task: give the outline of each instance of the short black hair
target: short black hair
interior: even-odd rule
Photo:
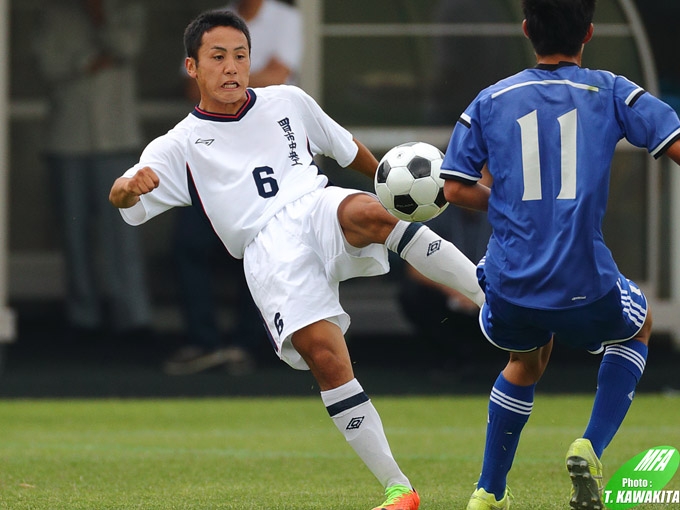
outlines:
[[[216,27],[232,27],[242,32],[246,36],[249,52],[251,48],[251,38],[249,30],[245,21],[234,12],[227,10],[212,10],[201,13],[186,27],[184,34],[184,45],[187,56],[198,60],[198,52],[202,42],[203,35],[207,32]]]
[[[528,35],[536,53],[541,56],[559,54],[573,56],[578,54],[593,19],[596,0],[522,0],[522,7],[527,26]]]

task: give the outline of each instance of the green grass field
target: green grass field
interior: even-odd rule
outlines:
[[[382,489],[331,423],[319,398],[154,400],[69,400],[0,401],[0,509],[294,509],[371,509],[382,501]],[[380,412],[395,456],[422,496],[421,510],[464,509],[480,469],[484,439],[487,401],[485,397],[377,397],[372,399]],[[514,509],[565,509],[570,486],[562,459],[570,442],[582,433],[590,410],[591,397],[538,395],[509,481],[515,496]],[[604,455],[605,480],[628,459],[650,447],[662,445],[680,446],[680,398],[639,394],[619,434]],[[666,488],[680,489],[680,471]],[[637,507],[655,509],[672,507],[658,504]]]

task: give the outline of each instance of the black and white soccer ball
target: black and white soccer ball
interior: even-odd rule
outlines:
[[[448,205],[443,192],[444,181],[440,176],[440,169],[444,155],[438,148],[423,142],[409,142],[397,146],[389,150],[380,161],[374,180],[376,194],[384,207],[392,214],[400,219],[412,222],[429,220],[440,214]]]

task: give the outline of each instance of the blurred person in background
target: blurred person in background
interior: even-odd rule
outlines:
[[[57,214],[62,235],[67,281],[66,314],[74,340],[90,342],[112,329],[120,341],[137,341],[150,331],[152,316],[138,231],[124,223],[108,203],[109,184],[119,173],[120,168],[133,164],[142,142],[136,99],[135,60],[141,49],[144,31],[144,11],[141,4],[117,0],[52,0],[42,10],[34,37],[34,53],[48,89],[49,107],[44,149],[58,207]]]
[[[427,79],[425,121],[430,126],[451,126],[481,89],[506,76],[521,65],[525,52],[522,42],[515,37],[499,42],[498,38],[444,35],[433,37],[431,76]],[[479,329],[477,317],[479,310],[477,305],[453,289],[436,284],[405,264],[399,295],[401,310],[414,327],[419,339],[425,339],[432,347],[432,368],[444,368],[460,377],[467,377],[476,371],[472,363],[498,354],[487,343]],[[491,231],[486,212],[450,206],[437,217],[427,222],[429,227],[456,246],[476,264],[484,255]],[[436,23],[467,24],[505,23],[513,17],[508,0],[440,0],[433,9],[432,20]],[[490,175],[485,171],[485,184],[491,185]]]
[[[480,330],[478,320],[479,308],[477,304],[456,290],[428,279],[408,264],[403,264],[403,276],[400,281],[399,298],[402,313],[415,328],[418,340],[431,347],[427,365],[435,371],[442,369],[460,379],[474,377],[478,370],[477,361],[492,359],[498,353],[486,341]],[[429,228],[456,246],[476,264],[484,256],[491,231],[485,212],[473,211],[451,206],[426,223]],[[484,181],[490,184],[491,178],[486,171]]]
[[[186,343],[182,345],[164,362],[163,369],[168,375],[187,375],[224,365],[230,374],[239,375],[249,372],[254,368],[256,343],[266,344],[266,336],[255,306],[248,293],[241,262],[232,258],[212,228],[201,207],[195,205],[179,209],[177,216],[173,240],[173,251],[176,264],[183,319],[186,326]],[[287,83],[295,85],[301,64],[303,51],[302,14],[293,6],[278,0],[239,0],[224,7],[239,14],[248,24],[252,40],[250,86],[257,87]],[[223,276],[233,281],[236,295],[233,308],[233,327],[224,333],[218,319],[218,298],[215,289],[217,275],[220,281]],[[187,97],[195,104],[201,99],[195,80],[188,77],[185,72]],[[221,275],[218,267],[228,274]]]
[[[428,124],[439,126],[451,126],[481,89],[493,83],[526,64],[532,56],[526,49],[523,41],[514,35],[510,37],[499,36],[437,35],[433,39],[431,74],[426,81],[425,91],[426,95],[425,118]],[[505,23],[515,19],[513,0],[440,0],[433,9],[432,22],[462,25]]]

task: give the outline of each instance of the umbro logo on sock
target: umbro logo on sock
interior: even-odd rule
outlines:
[[[195,144],[203,144],[209,146],[214,142],[214,139],[204,139],[198,138],[195,142]]]
[[[346,428],[346,430],[350,430],[359,429],[364,419],[364,415],[360,417],[355,417],[351,419]]]
[[[441,240],[437,240],[432,242],[428,245],[427,254],[428,257],[439,250],[441,246]]]

